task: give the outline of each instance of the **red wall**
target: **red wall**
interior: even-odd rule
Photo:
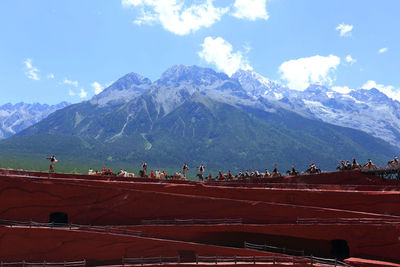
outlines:
[[[377,217],[377,215],[358,212],[337,210],[324,208],[298,206],[288,204],[268,203],[260,201],[233,200],[229,199],[146,191],[108,187],[103,184],[99,185],[80,185],[75,182],[48,180],[37,180],[28,178],[12,177],[0,177],[0,218],[4,219],[25,221],[30,220],[42,222],[49,222],[49,215],[53,212],[64,212],[68,214],[70,222],[81,224],[127,224],[138,223],[143,219],[173,219],[178,218],[182,219],[195,218],[204,219],[227,218],[242,218],[245,223],[285,223],[294,222],[299,218],[331,218],[344,217],[348,218],[371,217]]]
[[[298,242],[304,242],[305,247],[316,245],[316,246],[329,244],[319,241],[323,240],[328,241],[339,239],[347,241],[350,249],[350,256],[354,257],[378,259],[400,262],[400,224],[387,225],[339,224],[315,225],[304,225],[289,224],[285,225],[186,225],[182,226],[168,225],[163,225],[133,226],[129,228],[142,231],[144,235],[155,236],[171,239],[190,241],[196,241],[205,243],[222,244],[230,239],[243,239],[248,242],[252,242],[258,244],[268,244],[274,235],[283,240],[286,237],[296,237],[297,239],[288,240],[293,249],[301,249],[302,244]]]
[[[110,263],[121,264],[122,258],[133,258],[163,256],[178,256],[180,251],[192,251],[199,255],[206,256],[233,256],[237,255],[246,256],[268,256],[275,255],[272,253],[223,247],[160,239],[109,234],[74,231],[59,229],[15,227],[8,227],[0,226],[0,259],[4,262],[17,262],[22,260],[34,262],[56,262],[82,260],[86,259],[90,265],[98,263]]]
[[[211,186],[200,183],[185,181],[162,183],[157,183],[144,179],[135,179],[136,182],[120,182],[128,178],[109,179],[102,177],[75,175],[53,174],[49,180],[47,173],[29,173],[43,178],[27,178],[0,174],[0,219],[47,222],[52,212],[67,212],[70,222],[81,224],[114,225],[126,225],[138,223],[143,219],[192,219],[242,218],[244,223],[256,223],[261,225],[130,226],[141,230],[151,236],[194,242],[222,244],[246,241],[261,242],[270,240],[281,241],[297,248],[303,242],[313,249],[319,249],[326,254],[331,240],[342,239],[348,241],[351,256],[370,258],[400,262],[400,225],[351,225],[331,224],[299,225],[293,224],[299,218],[400,218],[392,215],[400,215],[400,199],[399,186],[390,186],[396,181],[383,181],[377,177],[367,176],[359,172],[348,172],[270,179],[276,184],[259,184],[255,187],[251,184],[233,183],[231,187]],[[42,261],[47,254],[52,256],[46,261],[79,260],[79,255],[85,255],[94,262],[114,261],[122,259],[121,253],[126,257],[172,255],[176,256],[176,252],[196,245],[183,242],[162,241],[149,238],[142,238],[58,230],[17,228],[0,227],[0,258],[6,257],[4,261],[25,260]],[[210,246],[198,245],[195,249],[204,249],[201,253],[211,253]],[[376,191],[340,190],[344,189],[360,189],[361,187]],[[274,185],[275,189],[266,189],[262,187]],[[311,186],[312,190],[295,188]],[[392,192],[378,192],[382,189],[390,189]],[[11,172],[0,169],[0,173]],[[215,250],[225,254],[225,250]],[[240,185],[250,186],[245,188]]]
[[[310,206],[314,206],[347,210],[360,211],[385,214],[400,215],[400,191],[367,191],[339,190],[313,190],[291,189],[248,188],[232,187],[218,187],[199,184],[167,184],[136,182],[126,182],[112,183],[104,181],[82,181],[77,183],[96,184],[102,183],[106,186],[110,186],[118,188],[127,188],[139,190],[171,193],[187,195],[205,196],[243,200],[259,201],[281,203]]]

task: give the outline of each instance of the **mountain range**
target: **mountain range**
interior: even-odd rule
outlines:
[[[376,137],[383,139],[391,144],[400,148],[400,102],[390,98],[375,88],[368,90],[364,89],[340,91],[334,88],[330,88],[320,85],[310,85],[306,90],[302,91],[292,90],[275,82],[271,81],[252,71],[246,71],[240,70],[231,77],[238,79],[249,95],[257,98],[261,97],[274,102],[284,108],[294,111],[303,116],[310,118],[318,119],[325,122],[337,125],[361,130]]]
[[[214,172],[219,169],[236,171],[246,168],[256,169],[271,168],[274,163],[278,163],[280,168],[288,168],[293,164],[302,170],[312,161],[324,169],[334,169],[339,159],[350,159],[354,156],[361,160],[371,158],[382,164],[400,150],[381,139],[393,143],[398,138],[395,121],[382,121],[380,135],[387,131],[394,135],[379,139],[365,132],[377,121],[378,116],[370,118],[365,115],[375,107],[373,101],[385,105],[375,97],[381,94],[378,90],[357,90],[346,96],[322,86],[311,86],[303,92],[291,90],[250,71],[239,71],[231,77],[207,68],[192,66],[176,65],[165,71],[158,80],[153,82],[137,73],[127,74],[90,100],[68,106],[53,113],[39,122],[0,142],[0,162],[17,167],[25,163],[16,159],[29,159],[33,166],[45,167],[44,155],[54,153],[61,159],[57,166],[66,170],[75,165],[84,170],[90,166],[106,164],[110,166],[138,169],[142,160],[146,160],[151,168],[166,168],[170,171],[177,171],[184,161],[193,169],[200,163],[207,165],[207,169]],[[399,103],[386,97],[382,100],[393,103],[391,108],[397,109]],[[357,121],[365,122],[359,115],[364,113],[368,123],[355,127]],[[357,117],[351,125],[351,116]],[[13,161],[5,155],[13,155]]]
[[[11,136],[36,123],[55,111],[64,108],[70,104],[66,102],[62,102],[56,105],[51,105],[35,103],[31,104],[21,102],[14,105],[10,103],[0,106],[0,140]]]

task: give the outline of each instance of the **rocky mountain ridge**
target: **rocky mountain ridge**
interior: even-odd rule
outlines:
[[[69,105],[66,101],[55,105],[51,105],[35,103],[31,104],[20,102],[21,103],[14,104],[8,103],[0,106],[0,140],[11,136],[40,121],[47,116],[55,111],[63,108]]]
[[[251,71],[239,71],[232,76],[237,78],[249,95],[255,98],[264,98],[274,102],[281,107],[294,111],[302,115],[336,125],[358,129],[388,142],[395,146],[400,147],[400,102],[390,98],[375,88],[368,90],[364,89],[350,90],[347,92],[341,92],[325,86],[317,85],[310,85],[306,90],[302,91],[292,90],[275,82],[270,81],[263,77]]]

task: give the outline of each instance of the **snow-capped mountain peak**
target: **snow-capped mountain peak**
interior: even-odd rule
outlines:
[[[238,81],[223,73],[219,73],[209,68],[202,68],[197,66],[175,65],[163,73],[161,78],[154,83],[153,88],[149,93],[156,98],[157,102],[161,104],[166,114],[194,95],[202,95],[232,105],[251,105],[255,101],[246,92]]]
[[[244,90],[246,90],[247,94],[256,98],[261,96],[275,100],[279,100],[286,96],[290,89],[279,84],[251,70],[239,70],[231,76],[232,78],[237,79],[241,84]]]
[[[214,83],[218,80],[229,80],[229,76],[224,73],[219,73],[209,68],[203,68],[196,66],[178,65],[174,65],[163,73],[160,78],[156,83],[164,85],[169,85],[173,86],[180,83],[184,83],[189,84],[206,86]]]
[[[263,77],[255,72],[240,70],[233,75],[242,85],[249,95],[256,96],[261,96],[267,100],[271,100],[285,108],[306,116],[311,117],[333,124],[362,130],[376,137],[378,137],[400,148],[400,103],[390,98],[378,90],[374,88],[368,90],[362,89],[357,90],[346,87],[336,87],[331,88],[318,84],[313,84],[303,91],[295,91]]]
[[[114,103],[125,103],[129,101],[142,94],[150,89],[152,84],[151,80],[140,75],[136,73],[132,72],[132,73],[127,74],[102,91],[100,94],[96,95],[92,98],[90,102],[101,106],[105,106]]]

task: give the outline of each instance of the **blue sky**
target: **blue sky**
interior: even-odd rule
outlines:
[[[196,0],[191,1],[171,0],[84,0],[36,0],[1,0],[0,5],[0,103],[35,102],[54,104],[64,101],[73,103],[89,99],[112,82],[129,72],[136,72],[155,81],[166,69],[175,64],[197,65],[207,67],[230,74],[239,68],[251,69],[263,76],[302,91],[309,83],[319,83],[334,87],[343,92],[353,89],[376,87],[391,97],[400,100],[400,82],[398,72],[400,68],[400,20],[398,15],[400,0],[373,0],[231,0]]]

